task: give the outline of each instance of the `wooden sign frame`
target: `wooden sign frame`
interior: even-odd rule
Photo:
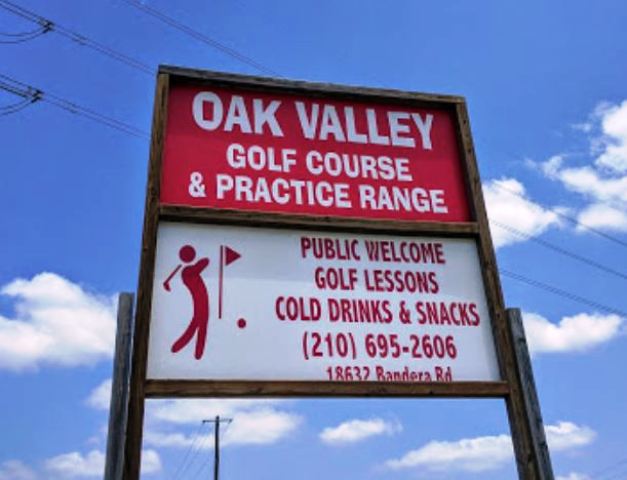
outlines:
[[[161,66],[158,72],[152,131],[140,269],[134,330],[127,428],[124,449],[124,480],[139,480],[145,398],[183,397],[424,397],[504,398],[506,404],[520,478],[529,479],[543,478],[534,446],[532,423],[524,402],[523,382],[518,366],[511,329],[508,323],[471,135],[466,103],[464,97],[309,83]],[[146,375],[150,318],[158,225],[160,221],[264,227],[354,233],[405,235],[424,235],[473,239],[477,247],[501,377],[502,381],[486,382],[419,383],[298,381],[230,381],[166,380],[147,380]],[[160,205],[161,166],[167,117],[169,88],[174,83],[233,88],[264,92],[297,94],[312,97],[403,105],[413,107],[447,109],[454,118],[471,221],[459,223],[371,220],[237,211],[231,210]]]

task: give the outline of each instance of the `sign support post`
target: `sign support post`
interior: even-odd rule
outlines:
[[[117,324],[112,380],[105,470],[105,480],[121,480],[126,440],[126,425],[128,413],[129,387],[131,367],[131,345],[133,326],[133,305],[134,297],[132,293],[125,292],[119,295],[118,303]]]
[[[539,429],[530,415],[529,404],[529,387],[535,392],[535,383],[525,372],[531,372],[531,366],[525,340],[524,349],[520,342],[521,334],[524,341],[524,331],[520,320],[515,329],[511,314],[506,311],[489,226],[475,154],[470,127],[469,118],[465,103],[457,105],[457,112],[460,125],[461,141],[466,159],[468,188],[472,193],[470,197],[474,210],[474,216],[480,226],[478,245],[482,258],[484,280],[493,315],[493,329],[502,376],[507,382],[509,386],[505,399],[517,468],[521,480],[534,480],[553,479],[552,470],[547,448],[545,459],[541,456],[542,449],[538,447],[540,438],[544,438],[544,429],[540,415],[535,421],[540,420]],[[526,363],[529,367],[525,370],[521,370],[521,362]],[[535,395],[538,415],[540,409]]]
[[[428,397],[503,398],[506,402],[519,477],[526,480],[553,480],[543,430],[522,329],[506,314],[473,146],[465,100],[461,97],[297,82],[161,66],[157,80],[133,346],[133,354],[123,480],[139,480],[145,398],[168,397]],[[312,285],[313,268],[353,269],[353,285],[336,291],[317,284],[303,291],[315,292],[313,300],[328,309],[314,332],[337,344],[326,355],[308,343],[309,328],[301,312],[287,321],[280,302],[287,293],[269,289],[281,279],[263,278],[264,272],[279,272],[290,261],[289,289]],[[239,283],[240,307],[254,306],[253,318],[269,327],[247,336],[259,323],[232,313],[211,314],[209,348],[205,346],[209,316],[208,295],[219,288],[216,282],[208,289],[209,247],[224,253],[224,236],[231,238],[248,272],[231,279]],[[411,243],[442,249],[441,261],[413,261],[366,259],[366,242],[386,243],[390,249]],[[348,242],[361,252],[342,257],[308,258],[303,242],[297,254],[293,243],[309,234],[328,242]],[[342,321],[330,319],[333,296],[342,294],[341,301],[362,301],[361,307],[378,305],[375,319],[356,321],[345,307]],[[420,290],[411,291],[403,281],[386,291],[385,273],[375,288],[363,277],[376,272],[431,275],[431,285],[423,276]],[[256,359],[254,375],[229,355],[238,347],[244,351],[269,347],[261,341],[263,331],[275,329],[272,348]],[[259,361],[280,350],[285,360],[269,367]],[[211,273],[229,264],[221,254],[212,266]],[[283,256],[270,267],[259,265],[278,252]],[[416,305],[431,302],[434,318]],[[388,376],[369,373],[379,369],[395,370]],[[202,362],[220,350],[225,356]],[[196,349],[187,346],[195,335]],[[408,300],[410,307],[400,316]]]
[[[153,120],[145,204],[145,208],[135,320],[133,337],[132,368],[130,386],[128,419],[127,424],[123,474],[123,480],[139,480],[140,476],[141,454],[144,420],[146,371],[148,350],[148,341],[156,245],[159,219],[159,198],[161,162],[164,138],[169,81],[167,74],[158,73],[153,114]]]
[[[506,312],[512,333],[519,376],[523,386],[525,415],[531,435],[532,441],[533,463],[537,466],[538,472],[536,477],[540,480],[553,480],[554,476],[544,429],[543,421],[533,373],[520,308],[508,308]]]

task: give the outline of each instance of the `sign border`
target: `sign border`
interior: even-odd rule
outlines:
[[[428,397],[505,398],[520,478],[541,478],[534,453],[530,419],[524,405],[523,386],[514,349],[512,332],[507,319],[494,249],[491,238],[476,160],[465,98],[458,96],[420,93],[316,83],[240,75],[160,65],[158,69],[153,118],[134,332],[123,479],[135,480],[139,478],[145,399],[169,397],[227,397],[231,396],[318,397]],[[158,380],[146,380],[147,357],[158,223],[166,221],[263,227],[396,235],[426,235],[470,238],[475,241],[480,263],[501,381],[491,382],[440,382],[418,383],[388,382]],[[276,93],[287,93],[327,99],[331,98],[449,110],[454,118],[462,171],[471,221],[453,223],[362,219],[258,212],[178,206],[161,206],[159,202],[163,151],[167,121],[168,94],[172,83],[182,83]]]

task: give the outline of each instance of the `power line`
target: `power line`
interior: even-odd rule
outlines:
[[[595,301],[561,289],[553,286],[524,276],[505,269],[499,269],[500,274],[518,281],[547,291],[556,295],[558,295],[576,302],[584,304],[600,310],[627,318],[627,312]]]
[[[31,104],[37,101],[42,100],[47,102],[71,113],[87,118],[128,134],[142,138],[149,138],[147,133],[133,126],[79,105],[52,94],[46,93],[39,89],[14,79],[6,75],[0,74],[0,89],[29,100]]]
[[[26,32],[12,33],[0,32],[0,44],[15,44],[24,42],[29,41],[51,31],[50,25],[43,25],[39,28],[31,31]]]
[[[550,211],[560,217],[580,227],[606,239],[607,240],[613,242],[627,248],[627,242],[586,224],[574,217],[570,216],[559,210],[549,207],[543,206],[543,208]],[[504,191],[528,201],[528,198],[516,191],[506,187],[497,181],[491,183],[503,191]]]
[[[201,439],[196,449],[193,451],[188,463],[184,465],[184,466],[181,470],[177,476],[173,477],[173,480],[177,480],[181,476],[193,465],[200,451],[205,448],[205,446],[208,442],[211,437],[208,433],[205,437],[199,437]],[[201,427],[205,425],[204,421],[201,422]]]
[[[202,478],[201,475],[210,464],[211,466],[211,458],[210,458],[205,461],[205,462],[201,464],[200,468],[197,470],[195,475],[188,477],[192,480],[196,480],[200,478]]]
[[[35,30],[25,32],[13,33],[0,32],[0,37],[6,37],[8,40],[0,40],[0,43],[5,44],[20,43],[31,40],[51,31],[52,29],[53,23],[45,18],[34,15],[25,16],[27,12],[24,9],[22,12],[19,6],[4,2],[0,2],[0,7],[1,7],[32,22],[39,24],[41,26]]]
[[[177,469],[176,469],[172,478],[174,479],[178,478],[178,477],[181,472],[181,470],[186,463],[189,457],[191,452],[195,446],[197,442],[200,437],[200,434],[205,423],[201,422],[195,435],[193,438],[192,443],[190,444],[182,461],[179,465]]]
[[[29,106],[40,99],[33,97],[31,98],[26,98],[19,102],[12,104],[6,106],[0,107],[0,116],[4,116],[16,113]],[[2,88],[2,82],[0,82],[0,88]]]
[[[87,47],[126,65],[148,74],[153,75],[156,71],[149,66],[125,54],[115,50],[72,30],[64,27],[51,20],[37,14],[7,0],[0,0],[0,7],[14,14],[34,23],[41,25],[42,32],[32,37],[22,41],[29,40],[49,31],[53,31],[66,38],[82,46]]]
[[[1,89],[9,93],[22,98],[21,101],[1,107],[0,108],[0,116],[4,116],[16,113],[36,102],[41,100],[42,92],[34,88],[22,85],[14,81],[8,81],[0,79],[0,89]]]
[[[226,54],[239,61],[267,74],[278,76],[282,75],[238,51],[200,32],[153,8],[136,0],[121,0],[128,4],[172,27],[186,34],[191,37],[204,43]]]
[[[599,470],[598,470],[591,474],[591,479],[595,480],[599,480],[605,476],[604,480],[609,480],[616,477],[617,471],[616,473],[616,468],[627,464],[627,457],[622,459]],[[619,470],[618,475],[622,474]],[[608,478],[607,475],[612,475]]]
[[[613,275],[627,281],[627,275],[610,267],[604,265],[586,257],[563,248],[545,240],[541,239],[536,236],[528,234],[511,226],[502,223],[495,220],[493,220],[489,223],[514,234],[520,237],[527,239],[570,258],[598,269],[599,270],[609,274]]]

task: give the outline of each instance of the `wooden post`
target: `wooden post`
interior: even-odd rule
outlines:
[[[543,475],[537,448],[538,440],[537,428],[533,428],[528,405],[528,393],[529,377],[533,385],[533,377],[524,374],[531,369],[526,343],[524,345],[524,352],[519,352],[512,328],[505,308],[494,248],[490,234],[489,225],[473,144],[468,113],[465,101],[457,104],[457,112],[461,147],[465,157],[467,187],[474,218],[479,225],[478,248],[488,303],[491,313],[492,327],[502,379],[507,382],[509,391],[505,398],[518,473],[521,480],[553,479],[552,473],[549,477]],[[528,368],[523,370],[519,368],[525,361],[519,359],[526,356]],[[519,330],[524,335],[522,325]],[[540,419],[540,429],[544,428]]]
[[[163,148],[163,133],[165,129],[169,80],[166,75],[158,74],[154,108],[151,146],[142,241],[142,251],[140,265],[136,311],[133,329],[132,363],[126,436],[123,471],[123,480],[139,480],[140,475],[145,399],[145,389],[151,306],[159,214],[159,197],[161,162],[161,156]]]
[[[131,348],[134,293],[120,293],[118,302],[117,325],[112,380],[112,386],[109,419],[105,471],[105,480],[122,480],[122,473],[126,432],[126,425],[128,414],[128,404],[131,362]]]
[[[542,480],[554,480],[554,476],[544,429],[540,406],[536,388],[520,309],[510,307],[506,312],[512,335],[514,351],[518,373],[522,387],[522,393],[525,413],[524,418],[528,423],[532,444],[533,463],[537,466],[537,479]],[[516,435],[515,427],[516,423],[512,423],[512,436]]]

